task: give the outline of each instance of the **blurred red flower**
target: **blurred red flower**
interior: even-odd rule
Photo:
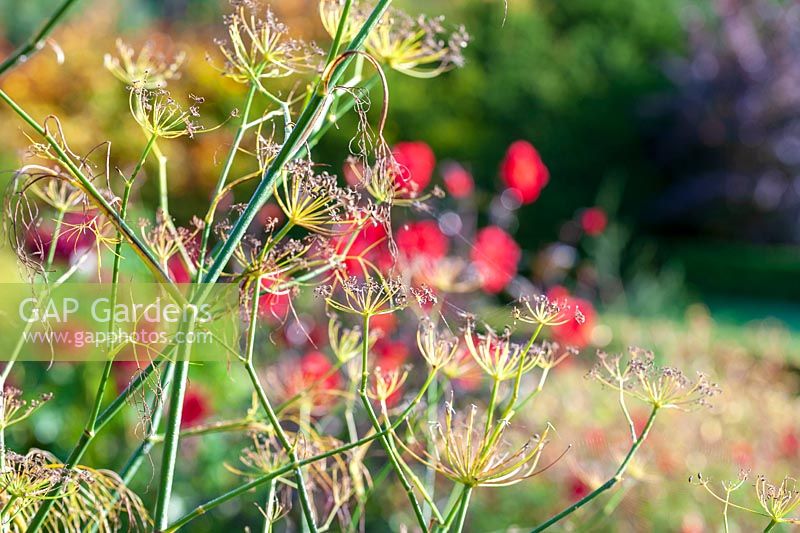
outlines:
[[[372,350],[376,357],[375,366],[379,367],[385,370],[394,370],[405,364],[409,354],[409,349],[406,343],[402,341],[393,341],[386,339],[379,339],[375,344]]]
[[[587,300],[571,296],[566,288],[562,286],[554,286],[547,293],[548,298],[559,301],[565,301],[570,310],[570,319],[565,323],[551,328],[553,339],[562,344],[583,348],[590,344],[592,331],[595,324],[596,312],[591,302]],[[578,320],[571,317],[572,312],[578,312],[583,316],[582,320]]]
[[[577,476],[571,475],[567,483],[567,497],[570,502],[574,502],[579,500],[588,495],[591,490],[588,484],[587,484]]]
[[[531,143],[521,140],[515,142],[510,145],[501,164],[500,173],[502,180],[508,188],[515,192],[521,203],[526,204],[534,202],[539,196],[542,190],[547,184],[549,180],[549,172],[538,152]]]
[[[483,290],[490,293],[497,293],[503,290],[517,273],[517,265],[521,258],[521,250],[519,246],[510,235],[497,226],[489,226],[482,229],[477,233],[471,253],[471,259],[480,276]]]
[[[412,261],[419,258],[430,260],[442,259],[447,254],[449,247],[449,240],[439,228],[438,224],[432,220],[423,220],[404,224],[395,232],[395,239],[400,253],[408,259]]]
[[[602,234],[607,227],[608,219],[604,210],[598,207],[593,207],[584,210],[580,217],[580,223],[583,230],[587,235],[594,236]]]
[[[260,318],[271,318],[281,320],[287,317],[290,304],[290,295],[286,289],[277,290],[281,280],[269,278],[261,278],[261,289],[262,293],[259,298],[258,306]]]
[[[175,283],[191,283],[191,275],[183,259],[179,254],[175,254],[167,261],[167,266],[170,276]]]
[[[340,386],[341,382],[340,375],[336,372],[332,371],[333,368],[327,357],[323,353],[316,351],[311,351],[300,358],[300,371],[302,376],[302,380],[306,387],[316,383],[315,389],[320,390],[335,390]]]
[[[459,164],[455,163],[451,163],[446,166],[443,177],[445,186],[449,194],[456,198],[463,198],[472,194],[474,190],[474,181],[472,175],[463,167]]]
[[[396,179],[397,184],[401,191],[412,195],[425,189],[430,182],[436,163],[435,156],[431,148],[425,143],[420,141],[398,142],[393,149],[394,157],[402,169]]]
[[[181,427],[190,427],[202,423],[204,419],[210,415],[211,409],[205,394],[197,388],[189,387],[185,394],[183,404],[183,411],[181,421]]]
[[[344,263],[347,274],[351,276],[364,276],[366,269],[373,265],[382,271],[388,270],[393,265],[393,259],[389,251],[386,228],[381,224],[367,223],[353,238],[351,233],[346,233],[337,239],[336,246],[337,253],[341,253],[347,250],[347,254]]]

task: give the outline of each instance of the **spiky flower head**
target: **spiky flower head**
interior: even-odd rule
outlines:
[[[146,89],[143,84],[135,84],[130,88],[129,106],[134,119],[143,130],[148,137],[154,136],[158,138],[171,139],[185,136],[192,137],[196,134],[211,131],[216,128],[206,128],[198,124],[195,119],[199,116],[199,105],[203,103],[204,98],[190,95],[193,104],[186,108],[182,106],[164,89]]]
[[[355,191],[340,188],[337,184],[336,177],[326,173],[315,174],[304,166],[298,168],[294,166],[295,170],[275,184],[275,199],[290,223],[318,234],[329,236],[346,231],[353,225],[352,221],[344,216],[344,207],[350,204]]]
[[[374,316],[392,313],[405,307],[408,301],[406,288],[399,279],[379,276],[375,277],[368,277],[363,281],[355,277],[351,277],[341,282],[342,296],[338,299],[332,296],[332,288],[327,288],[326,301],[329,307],[341,312],[363,316]]]
[[[420,352],[433,371],[437,370],[446,366],[454,357],[458,348],[458,339],[448,330],[441,330],[429,319],[425,318],[420,321],[417,332],[417,345]]]
[[[540,326],[556,326],[565,324],[571,320],[574,320],[579,323],[583,323],[585,319],[580,310],[576,307],[571,307],[566,300],[557,300],[549,298],[546,295],[542,294],[531,297],[523,297],[519,299],[520,305],[514,308],[513,315],[516,320]]]
[[[470,320],[464,335],[465,343],[474,360],[486,374],[496,381],[503,381],[515,377],[519,371],[526,373],[536,367],[538,360],[538,356],[533,350],[511,341],[511,332],[507,330],[500,334],[487,327],[485,334],[477,334],[474,330],[474,325]]]
[[[367,392],[370,397],[379,402],[385,407],[388,400],[400,391],[408,376],[408,369],[404,367],[398,367],[387,370],[377,366],[373,371],[370,386]]]
[[[432,453],[415,451],[404,446],[415,458],[452,481],[471,487],[498,487],[512,485],[536,475],[547,468],[538,469],[540,459],[547,442],[549,427],[540,435],[533,435],[523,446],[513,447],[503,438],[508,426],[507,421],[498,421],[491,427],[485,429],[485,424],[478,421],[477,406],[472,405],[464,418],[458,417],[451,401],[445,404],[444,422],[431,424],[430,433],[434,448]]]
[[[338,361],[344,363],[353,359],[360,354],[362,347],[362,332],[360,327],[356,326],[349,328],[343,328],[341,323],[335,315],[329,320],[328,335],[328,342],[334,355]],[[377,340],[378,336],[375,334],[370,334],[368,341],[370,348]]]
[[[152,43],[146,43],[137,54],[132,47],[124,43],[121,39],[117,39],[116,46],[118,55],[104,54],[104,65],[116,78],[130,86],[138,85],[150,90],[165,88],[168,81],[180,78],[180,68],[184,61],[186,56],[183,52],[176,54],[174,58],[169,59],[156,52]]]
[[[216,41],[225,60],[221,73],[239,83],[253,83],[260,84],[260,80],[266,78],[281,78],[300,72],[312,70],[319,66],[322,53],[317,47],[289,37],[287,25],[280,22],[269,7],[264,7],[260,2],[251,0],[237,0],[231,2],[235,10],[224,19],[229,39]]]
[[[0,430],[4,430],[9,427],[24,420],[30,416],[46,402],[53,398],[51,393],[42,394],[38,398],[31,400],[22,400],[22,390],[8,386],[0,393]]]
[[[708,405],[708,399],[718,394],[720,389],[703,374],[699,372],[696,380],[692,380],[679,370],[671,367],[660,367],[655,364],[653,352],[631,346],[626,357],[621,354],[611,355],[598,351],[598,362],[590,372],[590,376],[607,386],[651,405],[656,408],[668,408],[686,410],[696,407]]]
[[[772,483],[764,476],[760,475],[757,479],[755,485],[756,494],[761,507],[775,522],[800,523],[800,519],[789,518],[788,515],[796,510],[800,504],[800,491],[798,488],[796,479],[789,477],[784,478],[781,483],[777,485]]]

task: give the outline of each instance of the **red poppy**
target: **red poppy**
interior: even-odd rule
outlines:
[[[579,500],[588,495],[591,489],[587,483],[586,483],[577,476],[572,475],[567,483],[567,497],[571,503]]]
[[[455,163],[451,163],[445,167],[443,177],[445,186],[449,194],[456,198],[463,198],[472,194],[474,190],[474,181],[472,175],[463,167],[459,164]]]
[[[325,390],[335,390],[341,385],[341,378],[337,372],[332,371],[333,367],[327,358],[323,353],[316,351],[311,351],[300,358],[300,370],[303,381],[306,387],[315,384],[315,388]]]
[[[261,283],[261,289],[262,293],[259,298],[258,306],[259,310],[259,317],[264,318],[271,318],[281,320],[286,318],[290,304],[290,295],[286,289],[279,289],[280,280],[269,278],[262,278]]]
[[[399,341],[393,341],[385,339],[380,339],[375,344],[372,350],[376,357],[375,365],[385,370],[391,371],[400,367],[406,362],[409,354],[409,349],[406,343]]]
[[[504,289],[517,273],[517,266],[521,258],[521,250],[519,246],[510,235],[500,228],[495,226],[490,226],[480,230],[477,234],[471,253],[471,259],[480,276],[483,290],[490,293],[498,293]]]
[[[562,344],[583,348],[590,344],[592,331],[594,327],[596,318],[596,312],[591,302],[587,300],[571,296],[566,288],[562,286],[554,286],[547,293],[548,298],[559,301],[566,301],[570,311],[569,320],[565,323],[551,328],[553,339]],[[580,320],[572,316],[573,312],[580,316]]]
[[[170,276],[175,283],[189,283],[192,281],[190,273],[180,254],[176,254],[168,259],[167,265]]]
[[[394,156],[401,169],[396,181],[400,191],[407,193],[413,196],[426,188],[430,182],[436,163],[435,156],[431,148],[425,143],[420,141],[398,142],[393,149]]]
[[[792,429],[787,429],[780,438],[779,443],[779,450],[782,456],[789,458],[796,458],[800,452],[800,437],[798,437],[798,433]]]
[[[587,235],[594,236],[602,234],[607,227],[608,219],[604,210],[598,207],[593,207],[584,210],[580,217],[580,223],[583,230]]]
[[[515,142],[510,145],[501,164],[500,173],[502,180],[507,187],[516,193],[521,203],[526,204],[534,202],[539,196],[542,190],[547,184],[549,180],[549,172],[538,152],[531,143],[521,140]]]
[[[395,238],[399,251],[407,259],[411,261],[421,258],[428,260],[437,260],[442,258],[447,254],[449,246],[449,240],[439,228],[438,224],[432,220],[415,221],[403,225],[396,231]]]
[[[183,409],[181,421],[181,427],[190,427],[201,423],[211,414],[211,409],[205,394],[198,389],[193,387],[189,387],[185,394],[183,404]]]
[[[353,239],[351,234],[346,233],[337,239],[336,246],[337,253],[342,253],[346,251],[346,257],[344,261],[344,265],[348,275],[357,276],[364,276],[370,267],[374,266],[382,271],[388,270],[393,265],[393,259],[389,250],[386,228],[381,224],[367,223]]]

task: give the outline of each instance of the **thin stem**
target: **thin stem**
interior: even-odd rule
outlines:
[[[493,420],[493,415],[495,408],[500,384],[500,380],[494,377],[490,395],[489,403],[487,407],[487,411],[485,429],[485,434],[488,434],[491,428]]]
[[[255,84],[251,84],[250,88],[247,95],[242,113],[240,124],[234,136],[234,139],[211,197],[212,199],[216,199],[221,193],[226,183],[241,142],[248,127],[247,121],[248,121],[252,105],[257,88]],[[203,272],[208,243],[214,218],[215,210],[217,203],[215,200],[211,206],[205,217],[201,240],[200,252],[198,258],[199,272]]]
[[[181,331],[185,334],[183,341],[180,347],[178,359],[175,365],[175,378],[171,388],[170,406],[167,423],[161,471],[160,484],[154,515],[155,531],[161,531],[168,526],[168,510],[171,494],[178,449],[180,428],[182,417],[183,406],[190,363],[191,345],[189,338],[193,333],[197,316],[195,307],[187,307],[188,319]]]
[[[362,338],[362,373],[359,394],[373,428],[377,432],[381,431],[381,425],[368,397],[366,392],[369,373],[368,359],[369,347],[369,327],[370,315],[366,313],[363,317]],[[420,527],[424,531],[428,531],[427,523],[415,494],[394,451],[388,438],[383,436],[380,441],[406,493]]]
[[[30,54],[39,50],[43,47],[44,41],[54,28],[62,19],[75,0],[65,0],[37,32],[18,48],[0,64],[0,75],[1,75],[16,65],[18,62],[27,60]]]
[[[460,533],[463,529],[470,501],[471,494],[473,489],[471,486],[466,486],[462,495],[458,515],[456,522],[456,533]]]
[[[257,317],[261,283],[259,278],[256,283],[253,296],[247,342],[247,350],[244,364],[252,385],[281,445],[292,463],[298,463],[296,452],[281,424],[275,411],[271,404],[259,379],[253,363],[253,359],[257,321]],[[302,469],[298,466],[294,470],[297,486],[298,495],[305,522],[311,531],[317,533],[317,529]]]
[[[772,519],[763,531],[764,531],[764,533],[768,532],[774,528],[776,526],[778,522],[774,519]]]
[[[628,453],[618,468],[613,477],[608,480],[602,485],[584,497],[567,508],[533,529],[530,533],[537,533],[543,531],[579,509],[613,486],[620,481],[634,455],[647,437],[654,423],[659,407],[654,406],[642,432],[632,445]]]
[[[151,271],[160,281],[165,283],[172,296],[183,302],[183,296],[172,283],[168,274],[162,267],[150,248],[145,245],[133,230],[119,215],[111,206],[106,199],[97,189],[90,179],[86,177],[71,158],[58,143],[55,138],[22,109],[7,93],[0,89],[0,99],[4,100],[9,106],[51,146],[58,156],[59,160],[64,164],[77,181],[83,191],[124,236],[136,253]]]

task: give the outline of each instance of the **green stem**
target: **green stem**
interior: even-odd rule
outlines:
[[[764,531],[764,533],[768,532],[774,528],[778,523],[775,519],[772,519],[768,525],[767,525],[763,531]]]
[[[366,313],[363,317],[362,340],[362,374],[359,392],[361,399],[374,430],[379,433],[382,429],[380,422],[367,395],[367,385],[369,374],[368,358],[369,348],[369,327],[370,316]],[[380,441],[405,491],[422,531],[428,531],[427,523],[413,489],[404,472],[387,436],[382,436]]]
[[[31,53],[38,51],[43,47],[44,41],[64,16],[75,0],[65,0],[37,32],[0,64],[0,76],[7,71],[20,61],[24,61],[28,59]]]
[[[485,428],[485,434],[488,434],[491,428],[493,420],[493,415],[497,399],[500,382],[500,379],[494,378],[491,390],[489,403],[487,407],[486,421]]]
[[[234,139],[211,197],[214,200],[220,195],[226,183],[241,142],[247,129],[247,123],[251,110],[252,105],[257,88],[255,84],[251,84],[245,102],[241,117],[241,122],[234,136]],[[211,206],[204,219],[204,225],[202,233],[200,251],[198,257],[199,273],[202,273],[205,262],[206,255],[217,202],[213,201]]]
[[[647,437],[654,423],[659,407],[654,406],[643,430],[640,435],[632,445],[628,453],[618,468],[613,477],[608,480],[602,485],[584,497],[567,508],[533,529],[530,533],[537,533],[543,531],[579,509],[594,499],[598,496],[611,488],[620,481],[634,455]]]
[[[463,529],[470,501],[471,494],[473,489],[471,486],[466,486],[462,495],[457,519],[456,522],[456,533],[460,533]]]
[[[162,461],[160,484],[154,515],[155,531],[162,531],[168,526],[168,512],[178,451],[179,437],[183,406],[190,363],[191,345],[189,338],[194,332],[195,322],[197,317],[196,308],[192,307],[184,308],[190,314],[181,331],[185,336],[180,347],[178,359],[175,365],[175,378],[171,388],[170,402]]]
[[[245,360],[245,367],[252,385],[281,445],[292,463],[298,463],[296,452],[280,422],[276,413],[268,398],[264,389],[260,382],[253,364],[253,359],[257,321],[258,306],[260,294],[260,279],[258,279],[255,287],[251,309],[250,324],[248,328],[247,349]],[[305,522],[309,529],[316,533],[317,529],[311,506],[304,475],[302,470],[299,466],[294,469],[298,495]]]

